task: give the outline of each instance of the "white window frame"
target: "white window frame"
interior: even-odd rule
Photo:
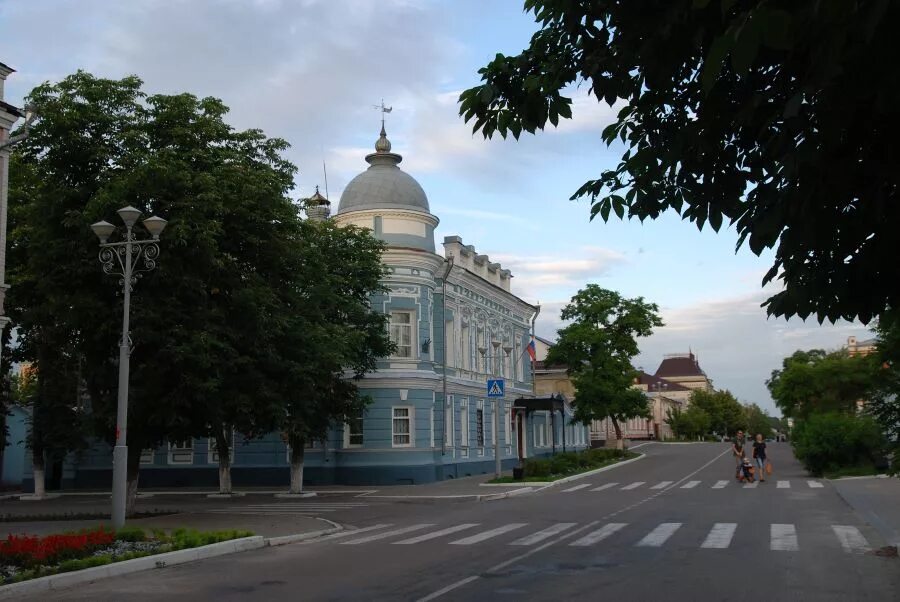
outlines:
[[[207,440],[207,462],[210,464],[218,464],[218,454],[214,437],[208,437]],[[229,450],[230,462],[233,466],[235,457],[235,431],[232,429],[231,433]]]
[[[435,449],[435,418],[434,403],[432,403],[432,407],[429,409],[430,417],[429,415],[430,431],[430,445],[431,449]]]
[[[177,465],[190,465],[194,463],[194,459],[193,438],[177,441],[167,441],[168,457],[168,464]],[[179,447],[178,444],[183,444],[188,443],[188,446]],[[186,455],[189,457],[186,461],[184,457]]]
[[[502,407],[503,411],[504,429],[505,443],[507,446],[511,445],[512,435],[512,428],[510,410],[510,405],[508,402],[504,402]]]
[[[415,310],[395,309],[390,310],[389,334],[391,341],[397,345],[398,349],[392,357],[398,359],[417,359],[417,342],[418,340],[416,324],[416,314]],[[401,348],[407,347],[407,345],[401,345],[402,335],[400,334],[404,328],[408,329],[409,343],[409,355],[404,355],[399,352]],[[401,315],[408,316],[410,322],[395,322],[394,317]],[[395,327],[398,329],[395,335]]]
[[[365,426],[364,422],[365,416],[365,410],[361,410],[358,417],[352,416],[349,421],[344,423],[344,430],[343,447],[348,449],[353,448],[360,448],[364,446],[365,442]],[[351,433],[351,421],[356,421],[358,420],[361,427],[360,433]],[[360,442],[356,443],[351,442],[351,437],[358,435],[362,438]]]
[[[467,453],[470,443],[468,400],[464,399],[460,404],[459,412],[460,420],[460,449]]]
[[[404,406],[392,406],[391,411],[391,421],[392,447],[398,448],[415,447],[415,410],[414,406],[402,405]],[[403,433],[395,430],[395,421],[405,419],[408,424],[408,433]],[[408,442],[397,443],[397,437],[402,437],[407,436]],[[406,410],[406,416],[397,416],[398,410]]]
[[[451,317],[445,316],[445,331],[444,335],[446,338],[446,352],[444,360],[445,366],[450,367],[456,367],[456,353],[457,355],[456,346],[457,348],[455,330],[456,319],[455,314]]]
[[[549,412],[548,412],[545,418],[546,437],[546,447],[550,447],[555,440],[556,434],[554,431],[552,417]]]
[[[448,395],[447,400],[447,404],[445,408],[444,419],[444,432],[445,446],[452,449],[455,445],[454,432],[455,434],[454,424],[455,408],[453,395]]]
[[[150,465],[154,464],[155,456],[155,448],[146,448],[142,450],[140,458],[140,465]]]

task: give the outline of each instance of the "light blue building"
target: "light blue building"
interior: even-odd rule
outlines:
[[[383,127],[374,152],[365,157],[369,167],[345,187],[337,212],[330,218],[330,203],[317,193],[311,200],[320,202],[308,210],[309,219],[332,219],[339,224],[366,227],[389,246],[382,259],[390,271],[386,282],[390,292],[372,298],[372,306],[390,316],[390,334],[398,349],[395,356],[378,361],[378,369],[361,380],[359,388],[373,400],[365,412],[331,431],[326,440],[312,443],[305,456],[304,478],[307,484],[412,484],[493,472],[495,465],[495,421],[497,416],[502,467],[511,468],[520,458],[547,455],[556,450],[585,449],[589,443],[587,426],[571,424],[572,410],[563,399],[534,400],[531,360],[526,349],[538,309],[510,292],[511,273],[455,236],[445,237],[442,256],[435,251],[434,230],[440,221],[430,211],[426,193],[414,178],[398,168],[402,157],[392,151]],[[171,442],[161,449],[144,451],[140,486],[214,486],[217,482],[217,455],[206,439]],[[235,441],[232,476],[233,484],[285,486],[289,481],[289,452],[276,434],[255,441]],[[65,463],[62,486],[91,487],[109,486],[111,450],[100,444]],[[504,378],[505,396],[497,399],[487,397],[487,379]]]

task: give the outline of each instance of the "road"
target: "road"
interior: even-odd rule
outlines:
[[[746,488],[734,481],[732,460],[723,444],[651,444],[640,449],[647,457],[627,465],[538,493],[492,502],[376,505],[348,510],[354,530],[306,543],[272,548],[103,581],[72,590],[39,596],[41,600],[217,601],[324,600],[543,600],[592,599],[689,601],[698,600],[884,601],[900,599],[900,560],[873,555],[870,550],[885,545],[877,533],[847,506],[830,483],[807,478],[785,443],[770,445],[776,472],[768,482]],[[341,511],[328,517],[340,520]]]

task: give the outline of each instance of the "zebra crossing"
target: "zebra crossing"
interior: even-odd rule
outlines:
[[[762,527],[758,525],[746,527],[743,533],[740,523],[717,523],[698,529],[687,529],[683,522],[663,522],[651,527],[626,523],[592,523],[581,525],[571,522],[554,523],[548,526],[516,522],[497,525],[487,525],[480,523],[466,523],[444,526],[433,523],[421,523],[402,526],[390,523],[383,523],[326,536],[304,543],[311,546],[329,542],[344,546],[355,546],[376,543],[407,546],[431,542],[441,545],[464,546],[476,546],[499,542],[503,545],[521,547],[538,546],[558,537],[558,545],[570,547],[591,547],[607,540],[614,540],[615,545],[640,548],[693,547],[704,550],[727,550],[744,536],[759,540]],[[809,551],[823,552],[821,529],[808,527],[802,531],[794,524],[769,524],[768,548],[773,552],[799,552],[805,536],[809,539]],[[871,551],[872,547],[861,531],[853,525],[830,525],[825,528],[829,539],[834,542],[834,550],[852,554],[861,554]]]
[[[675,485],[672,480],[657,482],[636,481],[631,483],[619,482],[610,482],[601,484],[589,483],[584,483],[560,490],[561,493],[569,493],[586,490],[592,492],[597,492],[617,490],[622,491],[631,491],[641,489],[660,490],[672,487],[684,489],[706,488],[702,480],[691,480]],[[749,483],[744,483],[734,479],[730,480],[718,480],[707,485],[709,489],[723,489],[738,486],[746,489],[769,488],[768,481],[762,485],[757,481]],[[813,480],[804,480],[796,488],[821,489],[826,486],[821,482]],[[792,489],[792,480],[779,480],[773,485],[777,489]]]
[[[257,504],[239,505],[228,507],[208,509],[204,513],[219,514],[254,515],[317,515],[366,507],[371,504],[359,502],[302,501],[304,502],[292,502]]]

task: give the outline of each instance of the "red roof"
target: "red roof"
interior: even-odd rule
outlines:
[[[656,392],[661,389],[663,392],[682,391],[690,391],[690,389],[674,382],[671,382],[657,376],[651,375],[643,371],[639,371],[637,379],[637,384],[643,384],[648,386],[648,392]]]
[[[665,378],[691,376],[701,376],[706,377],[705,373],[700,367],[695,355],[691,353],[690,354],[667,357],[662,361],[654,376]]]

